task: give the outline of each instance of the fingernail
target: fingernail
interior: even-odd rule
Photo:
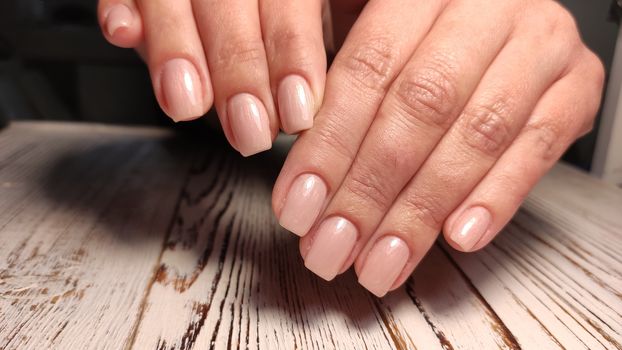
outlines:
[[[197,71],[193,64],[185,59],[178,58],[168,61],[163,68],[161,78],[161,87],[165,102],[167,112],[172,119],[176,121],[181,121],[201,116],[203,113],[201,90],[201,82]]]
[[[118,4],[111,7],[108,11],[106,15],[105,23],[107,34],[112,37],[116,31],[122,28],[129,28],[133,20],[133,13],[126,5]]]
[[[305,79],[297,75],[289,75],[281,81],[278,91],[278,100],[279,112],[284,131],[289,134],[293,134],[305,130],[310,129],[313,125],[313,118],[314,114],[313,107],[313,97],[308,84]]]
[[[323,206],[327,192],[327,187],[321,178],[315,175],[305,174],[300,176],[295,180],[290,189],[282,209],[279,222],[281,226],[299,236],[306,235],[317,218]]]
[[[233,132],[238,151],[245,157],[270,149],[272,145],[272,141],[267,112],[263,104],[259,99],[252,95],[247,93],[242,93],[232,97],[228,103],[227,110],[227,114],[232,131]]]
[[[359,283],[378,297],[382,297],[387,293],[401,273],[405,266],[410,256],[410,252],[407,244],[399,238],[394,236],[386,236],[375,243],[367,257],[358,279]]]
[[[358,236],[356,227],[349,221],[340,217],[331,217],[322,222],[317,231],[310,249],[305,258],[305,266],[310,270],[325,280],[329,281],[335,278],[350,255]]]
[[[492,217],[489,211],[482,207],[477,206],[469,209],[462,213],[458,220],[454,224],[452,227],[452,231],[450,234],[450,239],[461,247],[465,251],[469,251],[477,244],[487,231],[492,221]]]

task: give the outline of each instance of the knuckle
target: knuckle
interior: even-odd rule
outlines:
[[[240,64],[257,63],[265,59],[265,54],[263,42],[252,39],[240,39],[227,40],[220,49],[216,51],[216,58],[214,64],[217,70],[221,70],[230,68]]]
[[[328,116],[323,124],[311,129],[314,134],[318,149],[323,149],[330,150],[330,156],[337,154],[340,158],[348,160],[354,159],[356,153],[350,144],[356,137],[349,128],[345,127],[346,123],[340,122],[340,118],[333,116]]]
[[[586,118],[581,125],[578,137],[580,137],[584,136],[589,133],[594,129],[595,119],[593,118]]]
[[[586,55],[585,62],[586,68],[585,73],[587,76],[586,83],[586,87],[591,93],[590,105],[588,109],[588,122],[591,124],[601,106],[601,101],[603,97],[603,91],[606,78],[606,70],[604,65],[599,56],[594,53],[586,47],[585,50]],[[591,125],[589,129],[585,132],[591,131]]]
[[[265,45],[275,50],[281,47],[286,46],[300,47],[305,41],[306,36],[295,28],[289,27],[284,26],[284,27],[275,28],[271,33],[267,35],[264,41]]]
[[[442,227],[445,217],[445,209],[440,200],[430,195],[418,195],[413,193],[405,196],[405,202],[407,209],[407,214],[411,222],[420,222],[430,228],[436,230]]]
[[[368,88],[376,91],[385,89],[388,83],[391,79],[392,72],[398,60],[399,54],[398,49],[391,42],[388,38],[378,37],[366,41],[364,44],[358,46],[343,59],[339,61],[347,73],[357,82]]]
[[[273,60],[277,57],[291,61],[299,62],[302,61],[305,65],[309,65],[314,58],[308,54],[313,50],[318,49],[320,45],[314,42],[312,37],[302,32],[297,28],[289,26],[283,26],[266,35],[264,42],[266,49],[273,57],[269,59]]]
[[[363,201],[358,203],[363,203],[364,206],[370,205],[377,209],[384,210],[391,204],[391,198],[385,181],[377,175],[382,172],[375,171],[359,164],[353,168],[348,176],[347,180],[344,184],[344,189],[356,197],[361,199]]]
[[[594,77],[595,84],[599,92],[602,92],[602,88],[604,84],[606,77],[606,70],[604,65],[601,59],[593,52],[586,48],[588,52],[588,58],[586,59],[587,63],[593,72],[592,76]]]
[[[575,19],[571,13],[564,7],[556,1],[547,1],[542,4],[545,8],[541,11],[544,13],[544,19],[549,26],[553,35],[563,35],[567,37],[569,33],[574,37],[578,38],[578,27]]]
[[[413,121],[419,121],[429,125],[446,128],[452,121],[452,112],[456,104],[457,95],[454,83],[448,68],[439,65],[411,73],[407,73],[406,77],[398,84],[395,94],[400,108],[405,112],[405,115],[414,119]]]
[[[567,32],[578,33],[578,27],[575,19],[573,15],[566,9],[561,5],[555,2],[556,6],[558,9],[554,15],[554,20],[558,28],[563,31]]]
[[[561,152],[559,144],[561,144],[560,140],[562,133],[562,128],[557,123],[549,122],[539,122],[527,124],[522,133],[529,135],[533,141],[532,143],[533,147],[533,155],[547,162],[554,161],[558,158]]]
[[[475,107],[469,107],[463,114],[463,120],[462,135],[467,145],[476,150],[486,155],[494,156],[500,153],[507,144],[511,135],[508,114],[507,104],[500,101],[490,104],[482,104]]]

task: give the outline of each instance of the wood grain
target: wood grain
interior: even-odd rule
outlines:
[[[458,254],[439,240],[405,286],[380,300],[360,288],[352,271],[327,284],[304,269],[295,237],[277,226],[270,209],[270,190],[284,156],[280,150],[243,160],[218,139],[197,141],[157,129],[108,127],[86,125],[19,123],[0,133],[0,349],[123,349],[231,349],[460,349],[519,348],[622,349],[622,215],[622,191],[560,165],[540,183],[506,231],[486,249],[475,254]]]
[[[0,165],[0,339],[0,348],[43,349],[119,348],[128,342],[135,326],[143,296],[150,281],[181,183],[178,175],[188,161],[165,151],[165,132],[146,130],[130,132],[117,128],[96,128],[77,126],[17,124],[0,135],[1,160]]]

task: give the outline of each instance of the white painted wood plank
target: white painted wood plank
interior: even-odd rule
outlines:
[[[179,179],[184,172],[184,159],[163,151],[163,142],[171,135],[162,131],[58,124],[41,124],[17,123],[0,135],[0,163],[0,260],[0,349],[117,349],[129,344],[141,307],[142,298],[151,280],[181,184]]]
[[[284,349],[361,348],[375,349],[570,348],[617,348],[621,344],[622,237],[622,192],[565,166],[557,166],[537,187],[515,219],[491,246],[475,254],[457,254],[446,245],[435,246],[407,285],[379,301],[361,288],[351,272],[328,284],[304,269],[294,236],[277,227],[269,205],[271,186],[283,158],[273,153],[245,160],[233,155],[223,143],[187,147],[168,141],[166,131],[82,126],[18,124],[0,135],[0,348],[78,348],[193,349],[212,348]],[[187,158],[197,155],[190,172],[185,171]]]
[[[190,349],[239,347],[257,349],[312,349],[331,348],[354,349],[358,348],[389,349],[394,347],[392,336],[374,305],[374,299],[358,285],[350,273],[333,283],[325,283],[304,269],[294,236],[278,228],[270,209],[269,199],[273,175],[261,175],[261,165],[270,164],[269,160],[248,161],[243,163],[233,162],[230,155],[211,159],[205,170],[197,173],[190,179],[175,227],[163,256],[160,274],[148,297],[146,310],[136,337],[135,348]]]
[[[534,190],[515,219],[489,247],[475,254],[458,254],[446,248],[478,290],[521,345],[526,348],[553,348],[560,347],[576,349],[620,348],[622,343],[622,265],[619,254],[622,235],[620,212],[622,208],[622,191],[610,185],[606,185],[564,165],[558,165]]]
[[[417,348],[426,349],[436,343],[442,347],[456,349],[518,349],[517,342],[479,294],[463,277],[460,270],[451,262],[439,247],[435,245],[417,269],[405,287],[393,292],[380,303],[381,308],[394,326],[394,332],[403,339],[404,348]],[[429,327],[432,331],[431,337],[427,333]]]

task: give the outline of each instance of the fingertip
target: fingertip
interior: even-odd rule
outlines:
[[[276,188],[273,188],[271,200],[271,204],[272,210],[278,221],[279,217],[279,201],[277,200],[278,194],[278,193],[276,190]]]
[[[460,251],[465,252],[472,252],[485,237],[489,236],[489,232],[493,225],[493,217],[491,213],[486,207],[479,205],[474,205],[462,211],[454,220],[448,221],[449,225],[443,229],[445,238],[451,246]]]
[[[448,245],[452,247],[455,250],[461,252],[465,252],[460,245],[459,245],[451,238],[453,225],[455,223],[457,216],[462,212],[459,208],[451,214],[445,221],[443,226],[442,233],[443,236]]]
[[[157,83],[153,85],[158,87],[158,99],[162,108],[170,118],[177,122],[190,121],[198,118],[205,114],[203,99],[203,89],[201,79],[198,70],[190,60],[183,58],[173,58],[163,64],[158,74]]]
[[[281,124],[284,132],[291,135],[296,134],[309,129],[313,126],[314,118],[316,110],[315,105],[314,98],[309,85],[304,77],[293,74],[282,79],[278,88],[277,99]]]
[[[270,119],[265,105],[260,99],[253,95],[248,93],[239,93],[228,99],[226,107],[226,116],[228,124],[231,129],[237,150],[245,157],[266,151],[272,148],[273,141],[276,136],[270,124]]]
[[[141,44],[143,35],[142,30],[142,21],[140,16],[137,12],[137,9],[125,4],[118,3],[106,5],[102,8],[100,25],[105,38],[113,45],[123,48],[133,48],[137,47]]]
[[[299,250],[301,257],[305,260],[308,253],[311,248],[311,246],[312,240],[311,240],[309,235],[308,235],[301,237],[299,240]]]
[[[448,245],[453,249],[459,252],[465,253],[469,253],[470,251],[471,250],[466,250],[461,246],[457,243],[451,239],[451,237],[448,233],[444,232],[444,238]]]

